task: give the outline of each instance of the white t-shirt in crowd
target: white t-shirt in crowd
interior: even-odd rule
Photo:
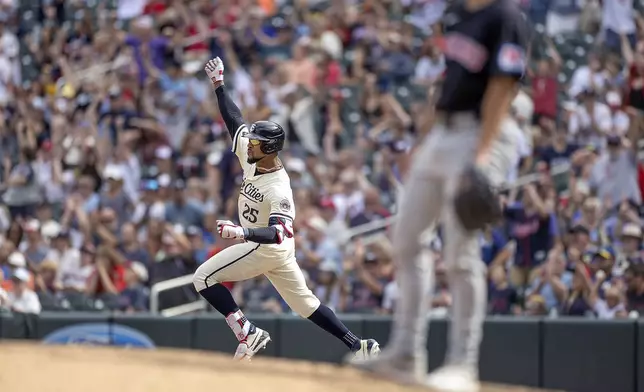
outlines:
[[[132,154],[126,161],[117,162],[109,161],[108,164],[119,167],[124,176],[123,181],[124,190],[129,198],[134,202],[138,201],[139,185],[141,178],[141,167],[138,159],[136,155]]]
[[[514,162],[512,162],[512,166],[508,175],[507,183],[513,183],[517,179],[518,175],[519,164],[522,159],[532,155],[532,149],[524,131],[518,124],[514,123],[513,126],[509,127],[507,132],[509,132],[510,136],[514,141],[516,148],[516,153],[514,157]]]
[[[431,33],[431,26],[439,22],[446,8],[446,0],[403,0],[402,3],[406,6],[413,6],[411,13],[408,17],[408,22],[427,33]]]
[[[441,76],[445,69],[445,60],[442,55],[437,61],[432,61],[432,59],[424,55],[417,63],[415,70],[415,78],[419,80],[434,80]]]
[[[53,162],[38,159],[33,166],[38,182],[44,187],[47,200],[51,203],[62,201],[65,196],[62,186],[59,182],[55,182],[53,172]]]
[[[630,119],[628,115],[620,110],[612,114],[612,119],[613,131],[619,135],[625,135],[630,127]]]
[[[10,100],[11,96],[9,86],[12,81],[13,77],[13,65],[11,61],[4,55],[0,55],[0,103],[6,103]]]
[[[334,194],[332,197],[333,204],[335,205],[338,219],[350,219],[361,213],[364,209],[364,196],[362,192],[356,191],[349,195],[343,194]]]
[[[50,260],[56,262],[58,266],[58,274],[57,278],[63,287],[76,287],[80,278],[79,275],[82,275],[81,268],[81,255],[79,250],[74,248],[70,248],[61,253],[55,249],[50,250],[45,257],[45,260]]]
[[[598,299],[594,307],[594,311],[596,312],[599,319],[614,319],[617,312],[626,310],[625,306],[621,303],[612,308],[610,308],[605,300]]]
[[[609,1],[603,1],[602,14],[602,25],[603,29],[609,29],[617,33],[631,34],[636,32],[636,26],[634,18],[633,0],[611,0]]]
[[[146,216],[147,211],[147,218],[155,220],[165,220],[165,204],[159,200],[151,205],[147,203],[141,201],[136,204],[132,218],[132,222],[137,224],[141,222]]]
[[[570,83],[568,94],[571,98],[574,98],[586,89],[591,89],[590,79],[591,69],[587,66],[582,66],[573,73]],[[607,75],[602,71],[593,73],[592,78],[593,76],[594,87],[601,90],[605,88],[607,81]]]
[[[2,288],[0,286],[0,309],[5,308],[9,308],[9,306],[10,306],[8,293]]]
[[[25,289],[19,297],[13,292],[8,293],[8,301],[11,307],[15,311],[23,313],[28,313],[39,314],[41,311],[41,305],[38,297],[36,293],[30,290]]]
[[[121,20],[126,20],[138,17],[142,14],[148,0],[119,0],[117,8],[117,18]]]
[[[612,116],[608,106],[599,102],[594,102],[593,118],[600,134],[595,132],[586,134],[585,131],[590,128],[592,124],[592,120],[588,111],[584,105],[578,105],[572,114],[569,121],[569,133],[582,143],[591,143],[603,146],[604,139],[606,134],[612,131],[613,125]]]

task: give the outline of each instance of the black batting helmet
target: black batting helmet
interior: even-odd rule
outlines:
[[[279,151],[283,149],[285,138],[285,132],[279,124],[269,121],[257,121],[251,125],[250,132],[245,136],[249,139],[259,140],[261,143],[260,147],[262,152],[265,154],[271,154]]]

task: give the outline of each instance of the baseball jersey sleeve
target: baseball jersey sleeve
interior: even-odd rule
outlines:
[[[527,52],[528,38],[527,26],[525,18],[524,18],[517,9],[504,9],[500,16],[501,19],[497,38],[490,57],[490,76],[510,76],[519,79],[524,75],[527,66],[528,56]]]
[[[295,210],[292,192],[289,185],[284,187],[276,188],[272,191],[270,201],[269,221],[273,218],[277,218],[281,220],[286,220],[292,224],[295,218]]]

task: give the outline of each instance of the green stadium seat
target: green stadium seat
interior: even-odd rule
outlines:
[[[428,97],[428,88],[427,86],[415,83],[413,83],[409,85],[410,90],[413,103],[414,102],[425,101]]]
[[[413,98],[411,89],[409,84],[397,84],[392,90],[393,95],[403,107],[407,110],[409,110],[411,106]]]
[[[291,50],[289,46],[283,45],[278,46],[265,46],[261,48],[261,56],[263,59],[274,58],[281,60],[287,60],[290,56]]]

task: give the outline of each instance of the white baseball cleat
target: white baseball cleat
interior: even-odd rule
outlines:
[[[480,391],[480,384],[475,372],[467,368],[459,366],[444,366],[431,373],[427,378],[425,384],[426,386],[441,392],[476,392]]]
[[[386,349],[375,358],[362,361],[350,361],[350,364],[357,369],[368,373],[374,377],[389,380],[397,383],[409,385],[423,385],[427,374],[427,365],[426,356],[422,354],[416,356],[399,354]]]
[[[234,360],[241,361],[246,360],[250,361],[253,356],[259,351],[266,348],[267,345],[271,340],[269,333],[255,326],[255,330],[253,333],[249,333],[239,344],[234,355]]]
[[[357,349],[352,351],[352,355],[348,359],[349,362],[354,363],[364,362],[364,361],[375,358],[379,355],[380,351],[380,347],[378,342],[373,339],[367,339],[365,340],[360,340],[360,345]]]

